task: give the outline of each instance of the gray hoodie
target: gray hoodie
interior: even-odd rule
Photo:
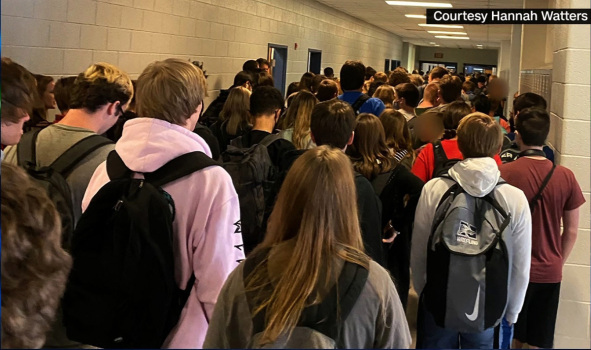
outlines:
[[[348,317],[344,323],[340,341],[347,348],[373,348],[394,349],[409,348],[412,341],[404,311],[391,278],[387,271],[372,260],[369,267],[369,275],[366,283],[357,301]],[[252,339],[252,318],[244,290],[243,271],[244,263],[241,263],[231,274],[227,280],[218,298],[205,340],[203,348],[246,348]],[[272,263],[272,258],[278,247],[271,249],[269,264],[269,269],[272,281],[284,265],[285,257]]]
[[[508,249],[510,270],[509,274],[508,299],[505,315],[508,322],[515,323],[522,307],[529,280],[531,252],[531,215],[527,199],[521,190],[508,184],[503,184],[498,186],[495,197],[499,204],[511,214],[511,221],[504,235],[504,239]],[[416,291],[420,295],[426,283],[427,249],[428,241],[437,206],[443,195],[453,184],[453,180],[442,178],[434,178],[424,186],[416,210],[411,249],[411,264],[413,283]],[[495,187],[500,177],[500,173],[494,158],[470,158],[455,164],[449,171],[449,175],[462,186],[467,193],[474,197],[483,197],[491,192]]]

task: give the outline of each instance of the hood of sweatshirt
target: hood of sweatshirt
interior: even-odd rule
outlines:
[[[136,118],[126,122],[123,131],[121,139],[116,144],[115,149],[121,157],[128,168],[135,172],[152,172],[161,167],[169,161],[184,154],[195,151],[201,151],[211,158],[211,152],[207,144],[201,137],[189,130],[177,125],[162,120],[151,118]]]
[[[449,171],[449,175],[469,194],[474,197],[483,197],[490,193],[495,187],[500,177],[500,172],[495,160],[489,157],[485,157],[481,158],[469,158],[455,164]]]

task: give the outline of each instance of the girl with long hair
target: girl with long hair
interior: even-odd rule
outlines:
[[[331,340],[316,331],[310,332],[310,328],[334,326],[325,319],[339,323],[341,331],[332,341],[341,348],[408,348],[411,342],[407,321],[397,296],[396,290],[388,273],[365,255],[358,222],[354,175],[350,162],[341,150],[322,146],[306,152],[294,163],[286,178],[271,216],[265,239],[231,275],[220,293],[203,348],[244,348],[265,346],[275,348],[319,347]],[[342,274],[355,269],[353,280],[360,288],[347,317],[338,319],[346,298],[336,298],[334,292],[344,279]],[[332,307],[309,318],[311,309],[322,310],[326,300],[332,302]]]
[[[409,170],[411,169],[416,157],[414,152],[411,134],[406,119],[403,114],[393,109],[387,109],[380,115],[380,120],[384,128],[386,143],[390,149],[394,152],[394,159],[403,165]]]
[[[394,152],[387,146],[384,128],[379,118],[371,114],[363,113],[358,116],[353,143],[347,150],[355,170],[367,178],[372,184],[382,203],[382,220],[387,266],[397,282],[398,291],[402,304],[406,307],[410,282],[410,236],[416,207],[424,183],[394,158]]]
[[[240,86],[232,89],[231,90],[220,114],[220,120],[213,124],[210,128],[215,137],[217,138],[220,146],[220,152],[225,151],[232,140],[237,137],[241,136],[252,128],[250,112],[250,98],[251,92],[246,88]]]
[[[38,74],[34,74],[37,85],[37,94],[35,99],[35,103],[31,117],[29,121],[24,124],[24,132],[28,131],[42,129],[52,124],[52,123],[47,120],[48,109],[55,109],[57,105],[54,94],[55,83],[53,77]]]
[[[280,134],[281,137],[293,143],[297,150],[302,150],[309,149],[316,146],[311,139],[310,130],[310,123],[312,111],[318,101],[314,94],[306,90],[303,90],[297,93],[289,107],[284,118],[281,121],[280,129],[284,130]]]

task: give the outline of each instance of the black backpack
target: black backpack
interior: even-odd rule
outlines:
[[[280,138],[277,134],[269,134],[260,143],[253,145],[249,148],[244,148],[241,137],[232,140],[226,151],[222,154],[223,166],[230,175],[239,198],[241,218],[241,230],[244,244],[245,254],[249,253],[263,240],[265,224],[264,220],[267,208],[267,201],[271,196],[275,182],[278,176],[278,169],[272,162],[267,150],[268,146]]]
[[[62,225],[62,248],[69,250],[74,229],[75,221],[71,192],[68,184],[65,180],[82,160],[99,148],[112,143],[109,139],[98,135],[92,135],[81,140],[72,146],[59,157],[50,166],[40,167],[37,163],[37,153],[36,142],[40,129],[32,132],[24,134],[17,148],[17,159],[19,166],[23,167],[36,183],[46,190],[47,194],[54,204],[60,216]]]
[[[360,108],[371,98],[370,96],[366,94],[362,94],[352,105],[353,110],[354,110],[356,115],[359,115],[360,113]]]
[[[498,325],[507,306],[510,269],[508,253],[504,238],[512,234],[507,231],[512,217],[493,196],[498,187],[482,198],[470,196],[458,183],[454,183],[443,195],[436,209],[427,248],[427,280],[423,293],[423,299],[426,308],[432,314],[436,324],[440,327],[460,332],[477,333]],[[506,183],[501,178],[496,186]]]
[[[111,180],[99,190],[82,216],[77,226],[72,244],[73,267],[70,274],[63,301],[64,321],[68,337],[73,340],[103,348],[160,348],[170,332],[178,322],[182,310],[195,282],[195,276],[191,277],[185,290],[179,289],[175,281],[175,268],[173,250],[173,223],[175,216],[175,207],[171,196],[160,187],[206,167],[220,165],[201,152],[188,153],[172,160],[154,172],[144,174],[144,179],[132,178],[133,173],[125,165],[117,153],[113,150],[107,160],[107,172]]]
[[[255,315],[254,311],[258,308],[257,301],[269,296],[273,293],[273,286],[267,274],[263,277],[266,284],[261,290],[246,291],[246,297],[253,322],[252,337],[247,348],[276,348],[298,349],[345,348],[340,342],[343,326],[364,288],[370,271],[360,265],[349,262],[345,262],[338,280],[321,302],[307,307],[302,312],[299,320],[289,339],[286,334],[281,335],[273,344],[261,344],[260,340],[266,325],[266,307]],[[262,264],[266,267],[269,249],[260,252],[246,259],[243,270],[244,285],[246,286],[255,268]]]
[[[431,144],[433,145],[434,159],[435,164],[433,173],[432,178],[440,177],[448,175],[448,170],[452,168],[457,162],[461,161],[461,159],[448,159],[447,155],[443,149],[441,141],[437,140]]]

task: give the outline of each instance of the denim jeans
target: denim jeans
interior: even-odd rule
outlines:
[[[430,312],[420,305],[419,312],[423,314],[417,320],[422,324],[417,326],[421,329],[421,341],[417,340],[417,348],[430,349],[493,349],[494,328],[490,328],[480,333],[466,333],[454,331],[437,326],[433,317]]]

